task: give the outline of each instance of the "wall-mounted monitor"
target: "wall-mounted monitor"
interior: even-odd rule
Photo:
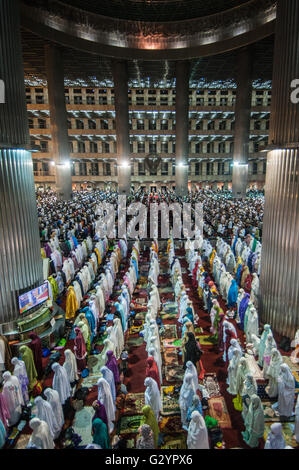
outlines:
[[[19,308],[20,314],[23,314],[45,302],[48,300],[49,296],[48,282],[45,282],[40,286],[20,295],[18,298]]]

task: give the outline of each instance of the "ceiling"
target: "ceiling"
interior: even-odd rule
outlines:
[[[60,3],[69,5],[92,13],[115,18],[140,21],[161,22],[165,22],[190,19],[209,15],[233,8],[247,2],[249,0],[62,0]]]
[[[65,84],[69,86],[113,86],[113,81],[110,58],[89,54],[73,49],[62,47],[64,62]],[[236,73],[237,63],[237,50],[217,55],[190,60],[190,86],[200,86],[204,87],[210,85],[214,87],[213,82],[224,82],[223,87],[231,87]],[[128,60],[129,87],[166,87],[175,85],[175,62],[167,60],[148,61],[138,60]],[[22,40],[25,80],[33,85],[40,81],[46,86],[45,57],[44,47],[47,41],[22,28]],[[272,64],[274,37],[270,36],[251,46],[253,53],[253,80],[269,81],[272,77]],[[83,2],[90,4],[103,3],[102,2]],[[119,0],[110,3],[127,3]],[[130,3],[147,3],[135,1]],[[194,3],[207,3],[199,1]],[[182,3],[189,3],[184,0]],[[214,3],[224,3],[215,1]],[[157,3],[165,3],[161,1]]]

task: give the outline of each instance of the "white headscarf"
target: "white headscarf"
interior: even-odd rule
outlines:
[[[257,439],[263,436],[264,430],[264,413],[262,405],[261,400],[257,395],[251,395],[250,402],[248,410],[245,421],[246,431],[250,432],[250,435],[254,434]]]
[[[54,414],[56,418],[59,429],[61,430],[64,424],[64,415],[63,411],[58,392],[56,390],[49,388],[48,388],[44,390],[44,395],[46,396],[47,400],[51,406]]]
[[[193,411],[191,415],[191,419],[188,430],[187,443],[188,449],[209,449],[208,431],[207,430],[204,418],[202,416],[198,411]]]
[[[284,449],[286,444],[282,432],[282,424],[280,423],[275,423],[271,425],[271,430],[268,435],[267,438],[264,449]]]
[[[52,384],[52,388],[58,392],[61,404],[64,404],[66,401],[71,395],[71,389],[68,376],[65,368],[60,365],[60,364],[56,362],[51,367],[54,372],[54,375]]]
[[[108,383],[110,387],[111,392],[114,406],[114,410],[115,408],[116,392],[114,376],[113,372],[108,368],[109,367],[104,366],[100,369],[101,374],[102,372],[103,377]]]
[[[48,424],[50,433],[55,440],[58,437],[60,432],[60,428],[58,424],[52,408],[50,404],[46,400],[42,399],[43,398],[39,396],[35,398],[34,402],[36,406],[37,410],[36,415],[40,420],[44,421]]]
[[[70,384],[78,380],[77,365],[76,357],[70,349],[66,349],[64,352],[65,357],[65,361],[63,365],[67,373],[69,380]]]
[[[26,367],[24,361],[20,360],[16,357],[11,358],[11,362],[14,366],[14,368],[13,375],[17,377],[20,383],[23,397],[25,403],[29,402],[29,397],[28,390],[29,380],[27,374]]]
[[[198,388],[199,388],[198,375],[197,370],[193,363],[191,361],[187,361],[186,366],[186,368],[184,378],[184,380],[187,373],[191,374],[193,378],[192,380],[195,394]]]
[[[159,414],[159,413],[162,409],[162,404],[160,392],[157,383],[153,378],[149,377],[148,376],[145,380],[144,384],[146,388],[145,393],[145,405],[149,405],[152,409],[158,420]]]
[[[193,379],[193,375],[189,373],[188,373],[184,375],[184,379],[183,384],[180,391],[180,395],[179,399],[180,407],[188,408],[192,402],[193,394],[194,396]]]
[[[104,378],[100,378],[97,383],[98,391],[98,400],[104,405],[108,421],[108,430],[110,434],[113,431],[114,427],[113,420],[114,422],[115,416],[115,406],[113,402],[111,391],[109,384]]]
[[[230,361],[232,358],[234,350],[239,350],[241,356],[243,355],[241,346],[240,345],[238,341],[238,340],[233,338],[233,339],[230,340],[230,346],[228,350],[228,360]]]
[[[34,418],[30,420],[29,425],[33,431],[32,435],[31,435],[29,443],[29,447],[33,444],[39,449],[54,449],[54,442],[49,429],[48,425],[45,421],[41,421],[39,418]]]

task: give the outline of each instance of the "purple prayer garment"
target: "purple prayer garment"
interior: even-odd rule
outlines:
[[[107,351],[107,358],[106,367],[110,369],[113,372],[115,383],[116,384],[120,383],[120,379],[118,366],[117,361],[114,355],[113,356],[113,351]]]

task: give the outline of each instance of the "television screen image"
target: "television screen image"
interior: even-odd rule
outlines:
[[[48,283],[45,283],[40,286],[30,291],[19,296],[19,308],[20,314],[24,314],[26,312],[48,300],[49,296],[48,285]]]

